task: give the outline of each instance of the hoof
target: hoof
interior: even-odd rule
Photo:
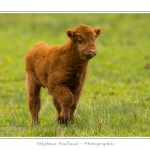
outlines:
[[[37,125],[38,127],[40,124],[39,120],[38,122],[36,121],[37,122],[32,122],[30,123],[31,127],[33,127]]]
[[[67,125],[69,121],[68,118],[64,117],[66,118],[62,117],[59,117],[57,120],[59,125],[60,124],[66,124]]]

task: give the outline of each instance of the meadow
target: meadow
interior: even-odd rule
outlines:
[[[102,13],[96,14],[89,13],[83,14],[54,14],[50,13],[44,14],[30,14],[0,14],[0,99],[0,137],[149,137],[150,135],[150,50],[150,14],[106,14]],[[83,90],[75,115],[75,121],[74,125],[63,126],[56,123],[56,111],[52,103],[51,97],[46,89],[41,90],[42,107],[39,116],[41,125],[30,128],[30,117],[27,105],[27,100],[25,80],[26,75],[24,65],[24,57],[27,51],[40,41],[44,41],[50,45],[61,45],[65,43],[68,38],[65,32],[68,28],[72,29],[80,24],[86,24],[95,27],[101,27],[102,33],[96,42],[97,50],[97,55],[89,62],[87,78]]]

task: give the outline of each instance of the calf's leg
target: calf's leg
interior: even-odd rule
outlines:
[[[60,104],[57,100],[57,99],[53,97],[53,103],[57,111],[57,121],[59,121],[60,114],[61,112],[61,108]]]
[[[74,96],[74,101],[71,107],[70,112],[70,119],[74,124],[74,114],[79,100],[81,93],[82,86],[78,86],[76,90],[76,92],[75,90],[73,94]]]
[[[40,90],[41,86],[40,86],[28,75],[26,78],[27,91],[28,95],[28,105],[31,117],[31,125],[38,124],[39,124],[38,115],[38,114],[40,110],[41,103],[40,102]]]
[[[74,122],[74,116],[75,110],[77,106],[77,104],[75,103],[71,106],[70,111],[70,119],[73,124]]]
[[[52,99],[54,100],[53,101],[54,105],[57,110],[58,115],[58,119],[57,119],[60,124],[62,123],[63,124],[68,124],[68,122],[70,119],[70,109],[72,105],[73,101],[73,95],[69,88],[65,86],[55,86],[55,88],[50,90],[53,97],[56,97]]]

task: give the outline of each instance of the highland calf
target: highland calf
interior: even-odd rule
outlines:
[[[38,115],[40,108],[41,104],[40,99],[40,91],[41,87],[47,88],[50,94],[52,95],[53,103],[57,111],[57,115],[58,115],[57,119],[58,123],[67,124],[69,121],[74,122],[74,113],[78,103],[83,85],[85,79],[88,61],[94,56],[96,55],[96,48],[94,43],[96,38],[100,35],[100,28],[93,28],[89,26],[85,25],[81,25],[72,30],[68,29],[66,33],[69,38],[68,42],[61,46],[52,47],[48,45],[43,42],[36,44],[32,49],[27,52],[25,59],[25,66],[27,75],[26,78],[26,82],[28,98],[28,103],[29,109],[31,116],[31,125],[39,124]]]

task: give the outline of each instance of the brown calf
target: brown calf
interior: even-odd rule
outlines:
[[[68,29],[66,33],[69,38],[68,42],[61,46],[51,47],[43,42],[36,44],[32,49],[27,52],[25,59],[25,66],[27,75],[26,78],[26,84],[27,88],[29,109],[31,114],[31,124],[39,124],[38,115],[40,108],[41,104],[40,99],[40,91],[41,87],[46,87],[51,95],[52,95],[53,103],[57,111],[57,116],[58,114],[57,120],[59,123],[63,123],[67,124],[69,121],[74,122],[74,114],[81,92],[85,78],[86,74],[87,66],[89,59],[96,55],[96,48],[94,44],[95,40],[100,34],[101,29],[97,28],[93,28],[89,26],[85,25],[81,25],[72,30]]]

